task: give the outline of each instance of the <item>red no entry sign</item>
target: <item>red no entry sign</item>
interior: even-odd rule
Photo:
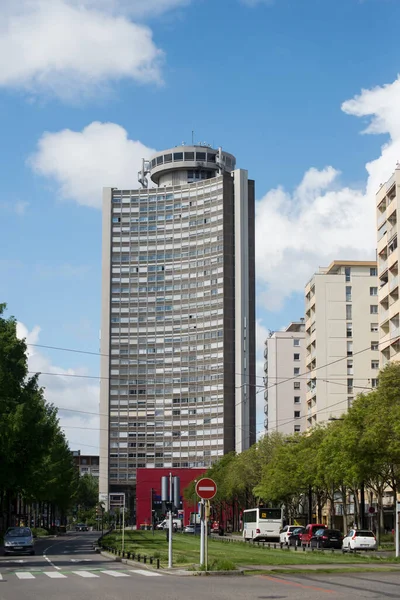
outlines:
[[[209,500],[213,498],[216,494],[217,490],[217,485],[212,479],[208,478],[203,478],[196,483],[196,492],[199,497],[205,500]]]

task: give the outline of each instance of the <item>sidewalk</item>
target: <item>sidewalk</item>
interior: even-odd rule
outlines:
[[[363,571],[367,569],[370,570],[381,569],[400,570],[400,563],[351,563],[347,564],[343,563],[340,564],[336,563],[328,563],[326,564],[319,564],[275,565],[239,565],[239,568],[248,571],[265,571],[267,572],[284,570],[305,571],[321,571],[332,570],[345,571],[349,569]]]

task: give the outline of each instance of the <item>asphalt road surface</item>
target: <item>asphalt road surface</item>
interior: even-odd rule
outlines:
[[[92,549],[97,533],[81,532],[54,539],[36,541],[36,556],[0,556],[0,600],[216,600],[254,600],[303,599],[315,600],[328,597],[332,599],[365,598],[399,599],[400,595],[400,573],[389,572],[340,574],[322,574],[260,575],[237,577],[214,576],[210,577],[182,577],[161,572],[152,572],[113,561],[95,553]]]

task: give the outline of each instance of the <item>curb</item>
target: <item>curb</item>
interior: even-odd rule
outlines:
[[[154,569],[140,562],[116,556],[105,551],[99,550],[101,555],[114,561],[115,562],[120,562],[135,567],[140,566],[141,570],[145,569],[152,572],[157,573],[162,572],[163,575],[169,575],[182,577],[201,576],[242,576],[245,574],[243,569],[232,571],[192,571],[179,569],[175,570],[163,569]]]

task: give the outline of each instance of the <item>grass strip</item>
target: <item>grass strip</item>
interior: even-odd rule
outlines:
[[[243,568],[253,565],[283,565],[309,565],[350,564],[359,563],[363,565],[382,562],[387,563],[396,561],[371,554],[341,554],[321,551],[309,552],[283,550],[251,545],[243,543],[223,543],[217,539],[210,538],[209,543],[209,563],[214,565],[215,569],[223,569],[223,565]],[[125,531],[125,551],[149,557],[159,558],[162,568],[168,565],[168,545],[165,532],[154,531],[154,533],[147,531]],[[178,533],[173,536],[173,560],[174,566],[181,566],[192,567],[199,564],[200,544],[199,536]],[[121,549],[121,532],[113,532],[104,537],[103,545]]]

